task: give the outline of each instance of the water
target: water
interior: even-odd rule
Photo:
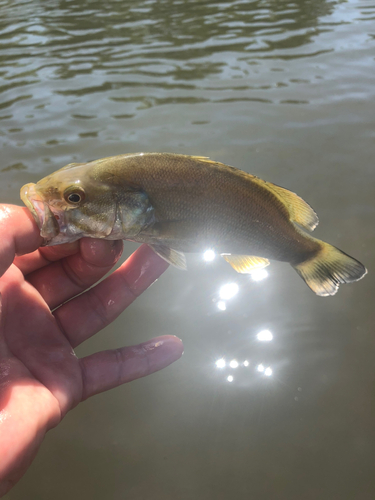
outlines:
[[[111,326],[76,351],[79,355],[142,341],[160,334],[176,334],[184,340],[185,354],[181,360],[164,371],[89,400],[69,414],[59,428],[51,431],[29,472],[7,497],[14,499],[84,498],[209,500],[234,498],[371,500],[375,495],[373,467],[375,456],[374,283],[375,206],[374,127],[375,107],[375,5],[373,1],[186,1],[0,1],[0,138],[1,144],[0,201],[19,204],[18,188],[68,163],[135,151],[169,151],[207,156],[245,170],[299,193],[318,211],[321,223],[315,233],[367,264],[369,275],[359,283],[343,286],[334,298],[316,298],[288,265],[274,263],[259,282],[237,274],[223,261],[205,262],[200,254],[189,256],[187,274],[171,269]],[[236,282],[239,292],[227,300],[220,299],[221,286]],[[127,242],[126,256],[137,247]]]

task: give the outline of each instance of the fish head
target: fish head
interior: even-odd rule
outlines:
[[[84,164],[71,164],[45,177],[35,184],[27,184],[21,188],[21,198],[32,214],[40,230],[41,235],[48,246],[74,241],[83,237],[91,237],[109,239],[122,239],[138,233],[150,218],[151,212],[146,195],[133,187],[121,182],[105,169],[105,165],[101,165],[100,169],[95,168],[95,161]]]

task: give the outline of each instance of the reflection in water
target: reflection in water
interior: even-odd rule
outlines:
[[[224,368],[226,365],[225,359],[224,358],[220,358],[220,359],[216,361],[216,364],[215,362],[217,368]]]
[[[267,270],[263,268],[259,269],[256,269],[250,273],[251,277],[254,281],[261,281],[265,279],[269,276],[269,274]]]
[[[228,283],[220,287],[219,292],[220,300],[216,304],[219,310],[224,311],[226,310],[226,304],[225,300],[229,300],[235,296],[239,291],[240,286],[236,283]],[[248,360],[244,360],[243,362],[239,362],[237,359],[233,359],[227,364],[224,356],[215,362],[216,368],[223,369],[227,367],[231,369],[236,369],[240,367],[248,367],[250,364]],[[268,328],[260,331],[256,334],[256,338],[259,342],[263,342],[267,343],[273,341],[273,334]],[[256,366],[256,371],[263,374],[264,376],[269,377],[274,373],[270,366],[266,366],[262,363],[261,363]],[[215,253],[211,250],[207,250],[203,255],[204,260],[208,261],[213,259],[215,257]],[[262,275],[257,274],[258,278],[254,280],[259,281],[269,275],[263,268],[256,271]],[[225,379],[229,382],[233,382],[235,378],[231,374]]]
[[[215,364],[218,369],[222,370],[226,368],[234,370],[240,368],[246,368],[250,366],[250,361],[247,359],[240,361],[238,359],[234,358],[229,361],[229,363],[226,362],[226,357],[224,356],[216,360]],[[266,377],[271,377],[273,373],[273,370],[270,365],[269,367],[262,362],[260,363],[254,363],[253,366],[255,366],[255,372],[263,375]],[[256,336],[257,340],[264,342],[269,342],[273,340],[273,335],[270,330],[265,329],[259,332]],[[232,374],[226,375],[226,380],[230,382],[234,382],[234,378]]]
[[[226,309],[226,305],[225,301],[218,301],[217,304],[218,309],[222,311],[225,311]]]
[[[205,251],[203,255],[204,260],[207,262],[213,261],[215,257],[215,252],[211,249],[209,249]]]
[[[271,376],[273,372],[274,371],[270,368],[272,367],[268,367],[264,370],[264,374],[267,376]]]
[[[257,338],[259,341],[268,342],[273,340],[273,334],[268,330],[263,330],[257,334]]]
[[[299,92],[302,84],[316,84],[316,74],[310,70],[303,81],[298,76],[301,70],[287,78],[285,71],[296,60],[312,58],[330,51],[331,47],[322,49],[313,43],[335,26],[337,20],[323,19],[333,11],[334,4],[325,0],[285,2],[255,0],[250,2],[176,2],[169,0],[143,2],[141,10],[128,2],[113,0],[107,2],[78,0],[73,2],[55,0],[51,9],[48,2],[0,0],[2,16],[0,20],[0,47],[3,56],[0,112],[4,142],[6,147],[5,168],[17,162],[40,171],[40,163],[30,158],[29,152],[34,150],[37,143],[44,162],[49,162],[53,150],[53,161],[58,165],[70,163],[73,153],[80,157],[90,152],[81,145],[136,138],[140,134],[137,120],[154,107],[180,107],[182,116],[187,106],[200,108],[207,104],[228,108],[236,103],[286,106],[306,102],[306,95]],[[209,124],[215,117],[207,116],[198,109],[193,123],[195,127]],[[317,92],[318,99],[322,99],[322,92]]]
[[[232,282],[221,286],[219,290],[218,294],[221,300],[218,300],[216,303],[217,308],[221,311],[225,311],[227,308],[226,301],[234,297],[238,294],[240,288],[237,283]],[[268,272],[264,269],[256,269],[247,275],[251,277],[253,281],[261,281],[268,277]],[[259,333],[257,337],[259,341],[269,341],[273,338],[271,333],[267,330]],[[211,261],[215,258],[216,254],[212,249],[207,249],[203,254],[203,258],[206,262]],[[243,283],[245,286],[249,284],[249,280]]]
[[[231,360],[227,366],[225,358],[219,358],[215,363],[216,367],[220,369],[228,368],[228,367],[232,369],[236,369],[242,366],[246,368],[249,367],[250,363],[248,360],[245,360],[241,363],[234,359]],[[267,377],[272,376],[273,370],[270,365],[266,367],[263,363],[259,363],[261,364],[256,365],[255,371]],[[235,380],[232,374],[229,374],[226,378],[227,381],[232,382]]]
[[[225,285],[224,285],[220,288],[219,293],[220,298],[224,300],[228,300],[232,298],[238,293],[239,289],[239,287],[237,283],[229,283]]]

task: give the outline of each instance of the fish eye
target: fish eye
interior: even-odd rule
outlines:
[[[84,192],[80,189],[75,189],[74,191],[70,190],[64,193],[64,197],[67,202],[75,205],[78,204],[83,201],[85,197]]]
[[[68,196],[68,200],[73,203],[79,203],[81,200],[81,196],[77,193],[73,193]]]

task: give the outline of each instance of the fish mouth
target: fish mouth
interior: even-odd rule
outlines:
[[[60,231],[59,225],[56,219],[57,215],[54,214],[49,206],[41,197],[37,192],[35,183],[25,184],[21,189],[20,194],[22,200],[33,216],[40,230],[40,234],[47,242],[58,235]]]

